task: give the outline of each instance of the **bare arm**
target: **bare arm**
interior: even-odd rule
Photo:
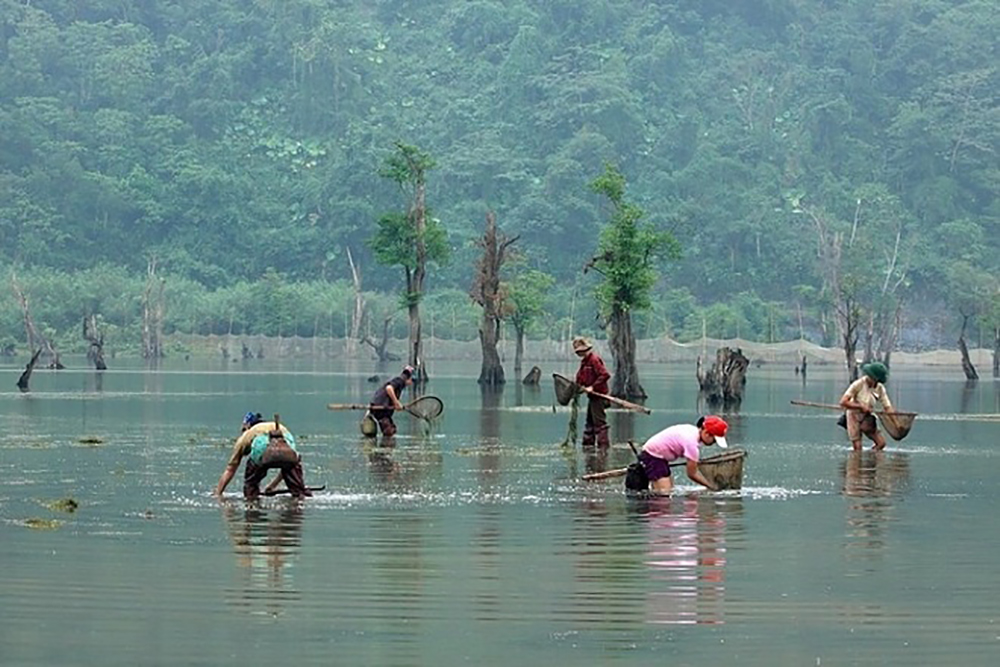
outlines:
[[[392,402],[395,409],[400,410],[404,409],[397,396],[394,388],[391,384],[386,386],[386,392]]]
[[[238,469],[239,465],[238,463],[235,465],[231,464],[227,465],[220,478],[214,493],[215,496],[221,496],[227,486],[235,474]]]
[[[685,468],[688,476],[691,480],[711,490],[717,490],[715,486],[710,483],[700,472],[697,461],[687,460]]]
[[[871,412],[870,407],[855,400],[854,383],[845,392],[840,400],[839,405],[846,410],[859,410],[866,413]]]

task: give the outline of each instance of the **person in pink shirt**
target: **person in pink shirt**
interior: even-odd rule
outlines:
[[[709,415],[699,419],[697,424],[680,424],[668,427],[649,438],[644,444],[638,456],[648,482],[648,489],[659,494],[669,494],[674,486],[669,463],[681,459],[686,459],[686,473],[691,480],[711,490],[717,490],[698,470],[699,446],[716,444],[722,448],[728,447],[725,436],[729,425],[718,416]],[[633,488],[627,483],[630,490],[637,491],[647,490]]]

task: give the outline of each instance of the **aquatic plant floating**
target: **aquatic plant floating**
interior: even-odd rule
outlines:
[[[51,501],[40,501],[40,504],[53,511],[57,511],[69,513],[75,512],[79,508],[79,504],[74,498],[64,498]]]

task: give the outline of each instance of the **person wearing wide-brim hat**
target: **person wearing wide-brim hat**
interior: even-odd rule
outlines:
[[[884,385],[888,378],[888,368],[881,362],[865,363],[861,368],[862,376],[849,386],[840,400],[840,406],[846,410],[846,426],[853,450],[861,450],[862,434],[873,442],[873,449],[879,451],[885,448],[886,440],[878,428],[877,422],[873,413],[878,402],[886,412],[892,412],[894,409]]]
[[[584,392],[588,394],[588,408],[582,440],[582,446],[592,446],[596,444],[605,448],[610,445],[606,412],[607,400],[592,393],[608,394],[608,381],[611,376],[600,356],[594,351],[592,342],[584,337],[575,337],[572,341],[572,349],[581,361],[575,380]]]

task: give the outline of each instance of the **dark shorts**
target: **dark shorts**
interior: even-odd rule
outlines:
[[[377,409],[373,408],[369,412],[378,424],[383,436],[389,437],[395,435],[397,429],[392,417],[394,413],[394,409],[385,408]]]
[[[665,460],[654,456],[642,450],[639,455],[639,459],[646,471],[647,477],[651,482],[662,478],[671,476],[671,471],[668,462]]]

